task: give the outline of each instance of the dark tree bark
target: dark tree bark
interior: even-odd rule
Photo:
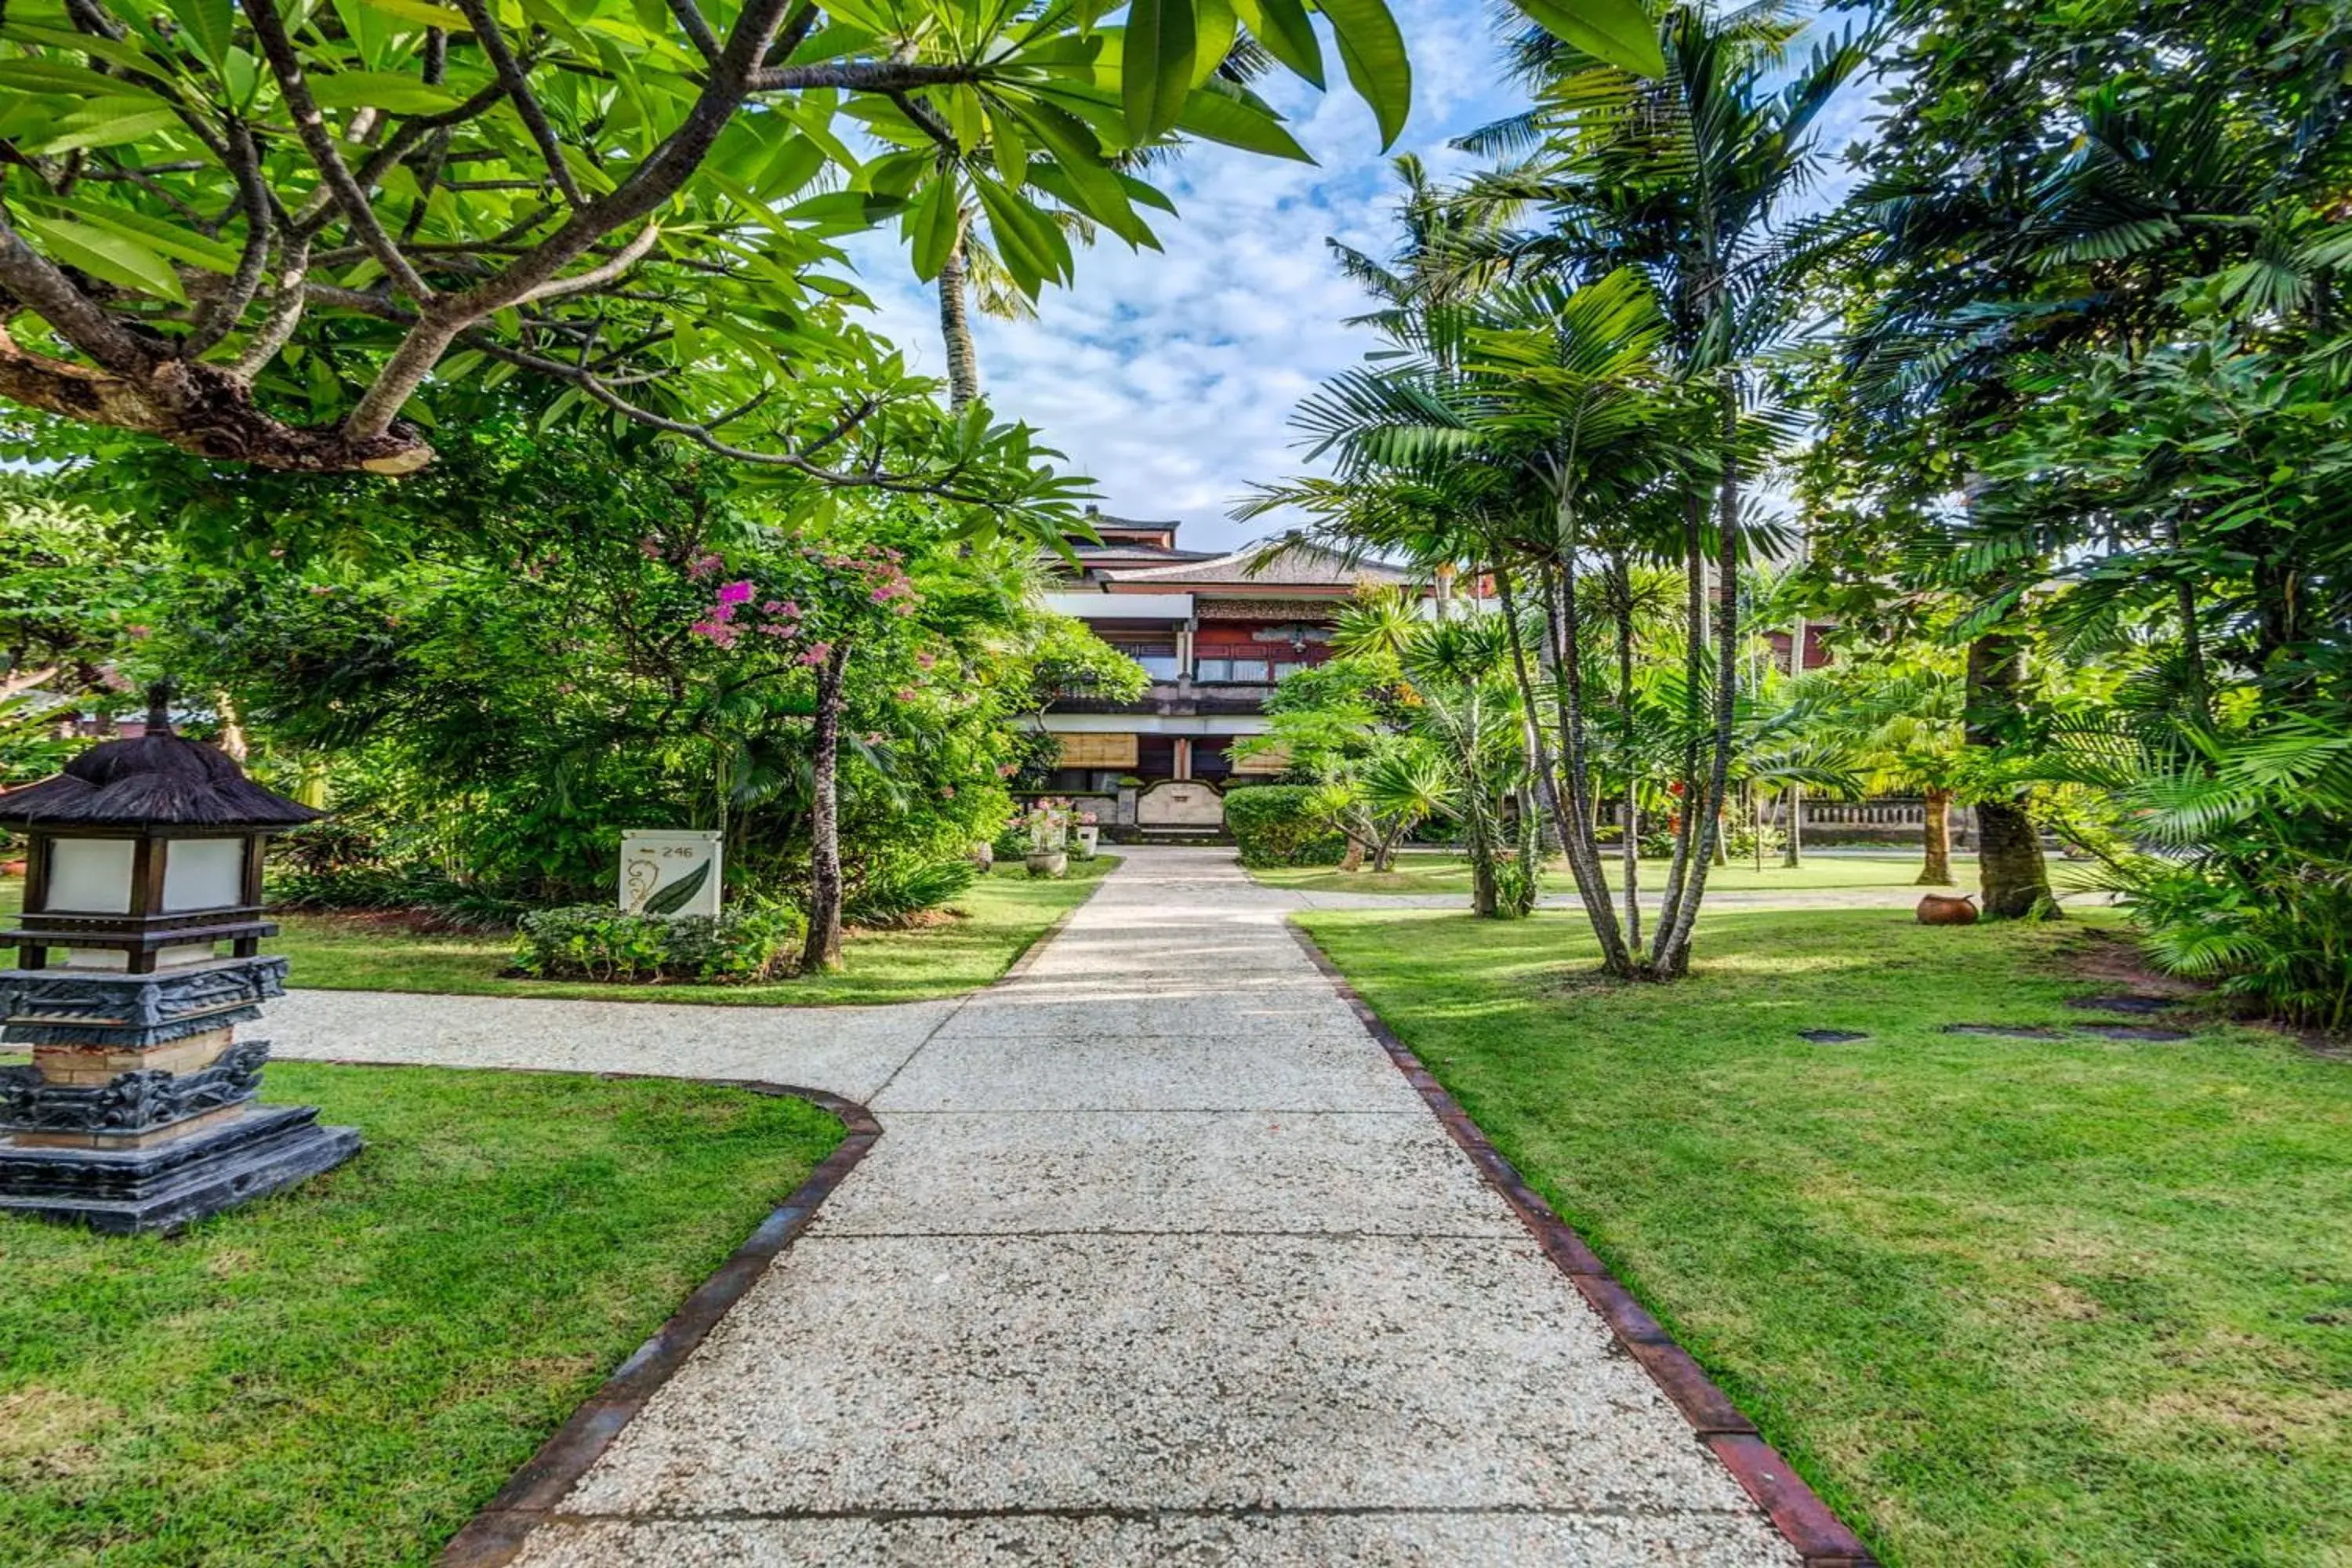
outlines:
[[[2022,795],[1989,796],[1977,803],[1981,910],[1990,919],[2020,919],[2057,913],[2037,832]],[[1972,641],[1968,651],[1964,710],[1964,734],[1967,744],[1990,750],[2004,743],[2019,715],[2024,680],[2025,640],[2012,634],[1993,632]]]
[[[843,887],[838,835],[837,772],[847,645],[837,643],[819,669],[814,733],[812,829],[812,887],[807,935],[802,960],[802,969],[836,972],[843,967],[842,939]]]

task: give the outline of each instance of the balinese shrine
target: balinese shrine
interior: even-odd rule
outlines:
[[[354,1129],[319,1126],[315,1108],[257,1102],[268,1042],[236,1039],[236,1026],[258,1019],[264,1001],[282,994],[287,959],[259,954],[259,942],[278,930],[262,919],[262,857],[267,837],[321,815],[259,786],[219,749],[176,735],[159,700],[142,737],[102,742],[74,759],[59,775],[0,795],[0,822],[30,839],[22,924],[0,936],[17,950],[16,967],[0,971],[0,1044],[30,1048],[31,1065],[0,1068],[0,1210],[122,1232],[167,1231],[339,1165],[361,1147]]]

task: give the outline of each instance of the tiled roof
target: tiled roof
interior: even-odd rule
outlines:
[[[1260,586],[1322,586],[1350,587],[1365,582],[1385,585],[1409,584],[1417,580],[1411,573],[1378,561],[1349,562],[1342,554],[1308,545],[1294,545],[1279,552],[1261,567],[1252,569],[1261,546],[1253,545],[1220,555],[1168,565],[1108,571],[1105,574],[1113,583],[1207,584]]]

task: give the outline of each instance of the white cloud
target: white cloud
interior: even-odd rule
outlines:
[[[1374,253],[1382,250],[1391,180],[1370,112],[1339,79],[1336,52],[1328,49],[1336,90],[1324,96],[1284,76],[1263,85],[1318,163],[1314,167],[1201,145],[1160,176],[1181,216],[1152,215],[1165,253],[1132,253],[1110,237],[1078,257],[1076,287],[1045,294],[1034,321],[977,321],[975,331],[985,391],[999,415],[1028,421],[1099,485],[1105,510],[1128,516],[1181,519],[1188,546],[1227,548],[1274,525],[1233,523],[1224,514],[1250,486],[1298,470],[1290,411],[1322,379],[1358,362],[1372,337],[1340,323],[1366,308],[1365,296],[1339,275],[1324,242],[1328,235]],[[1406,0],[1397,7],[1416,70],[1414,112],[1398,147],[1451,165],[1446,139],[1515,105],[1493,68],[1492,34],[1468,0]],[[919,370],[943,371],[935,296],[913,279],[895,232],[863,237],[851,247],[888,334]]]
[[[1318,163],[1310,167],[1202,144],[1158,176],[1181,216],[1152,215],[1165,253],[1132,253],[1110,237],[1078,257],[1076,287],[1045,294],[1034,321],[976,321],[983,385],[999,416],[1027,420],[1098,485],[1106,510],[1123,516],[1181,519],[1186,545],[1224,549],[1280,526],[1278,521],[1236,524],[1225,513],[1253,485],[1298,472],[1303,458],[1287,420],[1297,401],[1325,378],[1358,363],[1374,336],[1341,323],[1366,308],[1366,296],[1339,275],[1325,242],[1328,236],[1378,256],[1386,250],[1392,181],[1370,112],[1344,85],[1327,43],[1335,90],[1322,95],[1282,74],[1261,84]],[[1395,151],[1415,151],[1442,174],[1474,163],[1446,145],[1465,130],[1516,110],[1525,100],[1500,72],[1493,27],[1475,0],[1398,0],[1396,10],[1416,71],[1413,115]],[[914,279],[895,231],[863,237],[850,247],[880,312],[879,324],[920,371],[943,374],[935,294]],[[1867,94],[1851,91],[1831,111],[1822,150],[1832,162],[1852,135]],[[1820,196],[1832,199],[1846,182],[1833,167]]]

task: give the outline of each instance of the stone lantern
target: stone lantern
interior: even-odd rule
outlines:
[[[262,854],[268,836],[324,815],[261,788],[218,749],[176,736],[159,700],[143,737],[95,745],[54,777],[0,795],[0,825],[22,830],[30,840],[21,928],[0,932],[0,944],[18,948],[18,966],[0,972],[0,1044],[31,1047],[30,1067],[0,1068],[0,1209],[123,1232],[169,1230],[340,1164],[361,1146],[355,1130],[318,1126],[315,1108],[257,1104],[267,1041],[236,1041],[235,1026],[259,1018],[263,1001],[282,994],[286,959],[258,954],[258,942],[278,928],[261,918]]]

